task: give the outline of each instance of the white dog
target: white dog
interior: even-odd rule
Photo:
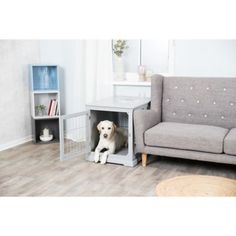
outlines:
[[[95,154],[94,161],[97,163],[100,159],[101,164],[105,164],[107,160],[109,154],[112,154],[124,146],[127,145],[127,135],[125,135],[124,129],[118,128],[116,126],[113,122],[106,120],[105,121],[101,121],[97,126],[97,130],[98,129],[100,134],[99,138],[99,142],[95,150]],[[106,151],[102,153],[100,152],[104,149],[106,149]]]

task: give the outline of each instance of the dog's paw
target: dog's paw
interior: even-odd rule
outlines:
[[[99,161],[99,155],[95,155],[94,160],[95,163],[98,163]]]
[[[103,165],[106,164],[106,159],[102,159],[100,163]]]
[[[101,158],[101,164],[105,164],[107,161],[107,156],[108,158],[107,154],[103,154]]]

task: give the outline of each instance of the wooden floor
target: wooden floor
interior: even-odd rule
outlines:
[[[134,168],[111,164],[101,165],[85,161],[83,158],[77,158],[67,161],[59,162],[59,146],[57,143],[45,145],[35,145],[29,143],[4,151],[0,152],[0,196],[155,196],[155,187],[161,181],[168,178],[181,175],[196,174],[221,176],[236,179],[236,166],[218,164],[178,159],[162,157],[151,157],[151,162],[147,167],[143,168],[140,164]]]

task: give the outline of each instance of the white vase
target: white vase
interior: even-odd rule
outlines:
[[[114,68],[115,76],[115,80],[120,81],[125,80],[125,76],[124,65],[123,58],[116,55],[114,57]]]

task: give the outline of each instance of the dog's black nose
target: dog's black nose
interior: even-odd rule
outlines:
[[[105,137],[103,138],[107,138],[108,135],[106,134],[102,135]]]

